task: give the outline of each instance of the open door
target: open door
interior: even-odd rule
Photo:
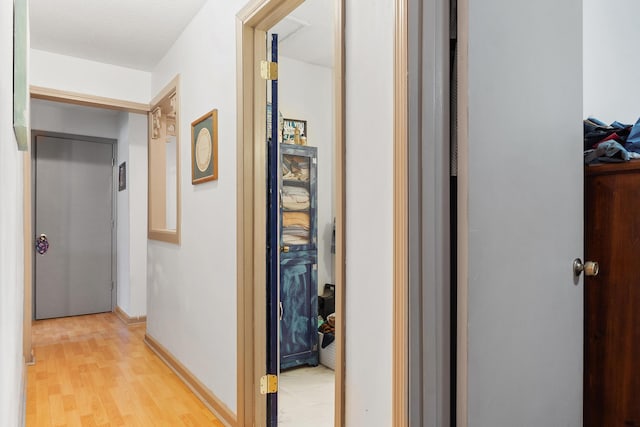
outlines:
[[[280,248],[279,241],[279,193],[278,189],[279,161],[278,149],[279,141],[278,134],[279,130],[278,119],[278,81],[276,76],[271,82],[271,114],[267,114],[268,126],[268,131],[267,175],[268,179],[267,188],[267,254],[268,258],[267,267],[267,348],[266,353],[267,365],[266,369],[267,375],[279,375],[279,318],[280,314],[279,293],[279,264],[280,260],[279,253]],[[267,395],[267,418],[269,426],[277,426],[278,407],[277,402],[277,388]],[[277,65],[278,59],[278,35],[273,33],[271,43],[271,62]]]
[[[458,3],[460,60],[459,77],[459,249],[458,426],[582,426],[583,332],[583,278],[574,276],[572,261],[583,255],[582,62],[582,0],[526,2],[486,1],[482,3],[462,0]]]

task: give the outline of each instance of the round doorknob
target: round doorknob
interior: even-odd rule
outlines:
[[[583,263],[580,258],[576,258],[573,262],[573,268],[574,274],[577,278],[584,270],[585,276],[594,276],[598,275],[599,271],[599,266],[597,262],[587,261]]]
[[[47,237],[46,234],[41,234],[36,240],[35,244],[35,248],[37,252],[41,255],[44,255],[48,250],[50,245]]]

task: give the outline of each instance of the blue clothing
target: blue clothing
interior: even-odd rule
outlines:
[[[594,117],[588,117],[588,120],[597,125],[601,127],[607,127],[609,126],[605,123]]]
[[[640,143],[640,119],[638,119],[638,120],[633,126],[627,138],[627,143],[630,144]]]
[[[611,140],[600,143],[595,149],[584,151],[584,162],[588,164],[590,163],[607,162],[616,162],[629,161],[630,157],[629,153],[622,145],[615,141]]]

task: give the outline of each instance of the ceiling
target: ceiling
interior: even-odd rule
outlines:
[[[30,0],[30,35],[32,48],[151,72],[191,20],[208,0]],[[329,67],[333,65],[334,34],[333,23],[334,12],[332,0],[307,0],[272,29],[280,35],[279,51],[281,55],[313,64]]]
[[[147,71],[151,71],[169,49],[186,26],[207,0],[30,0],[30,39],[32,48]]]
[[[332,67],[334,60],[334,2],[329,0],[306,0],[295,10],[272,28],[271,33],[277,33],[279,37],[278,51],[280,55],[317,65],[328,67]]]

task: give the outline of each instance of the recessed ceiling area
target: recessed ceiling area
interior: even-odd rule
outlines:
[[[150,72],[172,45],[187,25],[207,0],[30,0],[30,39],[32,48]]]

